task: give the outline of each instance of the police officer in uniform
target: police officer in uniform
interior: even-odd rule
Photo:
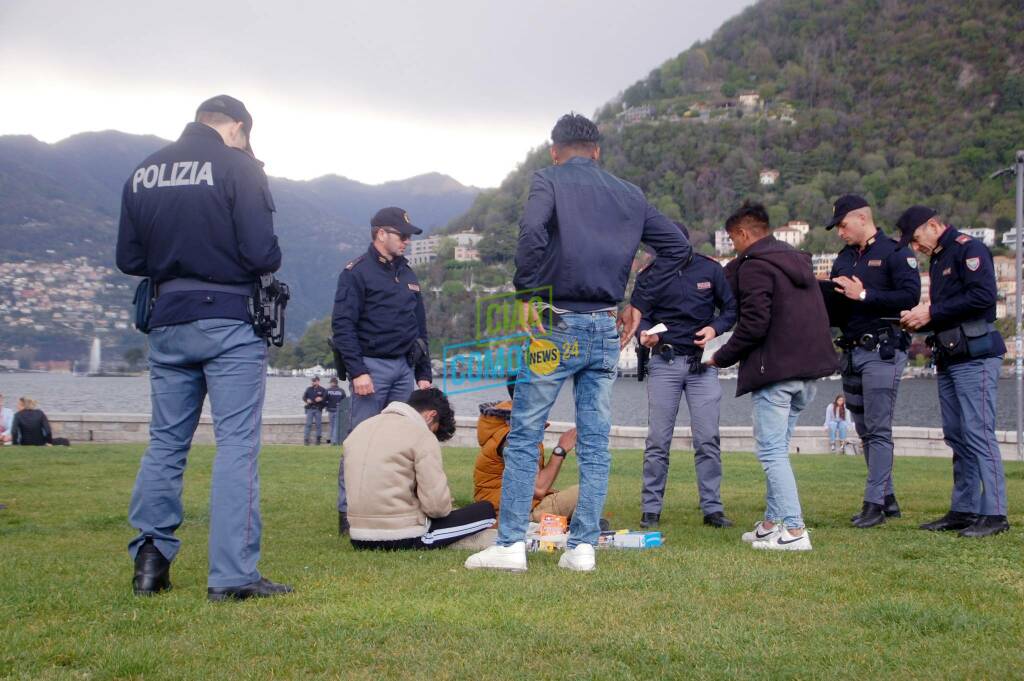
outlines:
[[[921,525],[922,529],[934,531],[958,531],[963,537],[985,537],[1008,530],[1006,485],[1001,455],[995,435],[995,417],[999,371],[1006,349],[1003,339],[995,327],[997,288],[992,255],[984,244],[942,222],[932,209],[922,206],[913,206],[903,213],[897,224],[902,234],[901,244],[910,243],[916,251],[930,256],[931,304],[922,303],[901,313],[901,321],[906,329],[929,331],[928,343],[932,347],[938,372],[938,387],[944,437],[953,450],[953,486],[950,511],[938,520]]]
[[[269,596],[290,592],[292,588],[263,578],[258,569],[261,530],[258,465],[268,343],[255,332],[248,306],[258,277],[278,270],[282,256],[273,228],[274,205],[261,163],[254,158],[250,142],[252,118],[241,101],[222,94],[203,103],[178,140],[150,156],[139,165],[124,186],[116,255],[118,267],[127,274],[150,278],[158,288],[149,323],[149,355],[152,409],[150,444],[142,459],[130,505],[129,522],[140,531],[128,548],[135,561],[134,592],[144,596],[170,589],[170,566],[181,544],[175,533],[182,521],[182,476],[205,396],[209,395],[217,446],[213,469],[210,516],[208,598],[213,601]]]
[[[423,231],[411,223],[408,214],[398,206],[379,210],[371,221],[371,243],[366,253],[349,262],[339,275],[332,321],[333,344],[340,353],[351,382],[350,430],[354,430],[362,421],[379,414],[389,402],[407,400],[414,390],[430,387],[432,380],[424,306],[417,277],[403,256],[411,236]],[[343,461],[339,466],[338,483],[339,535],[348,531]]]
[[[690,416],[698,494],[705,524],[723,528],[733,526],[725,515],[720,493],[722,470],[719,427],[721,388],[716,367],[706,367],[701,362],[703,348],[708,342],[732,328],[737,318],[736,302],[720,265],[715,260],[693,252],[684,265],[656,295],[649,315],[641,320],[638,340],[651,357],[647,364],[649,409],[649,429],[644,456],[640,527],[649,528],[659,526],[669,465],[669,452],[681,398],[685,394]],[[659,323],[664,324],[669,330],[661,334],[650,334],[646,331]],[[646,286],[647,269],[637,276],[637,286]],[[688,240],[689,234],[685,226],[676,224]]]
[[[347,435],[347,429],[343,422],[347,420],[348,406],[348,397],[346,392],[341,388],[337,377],[332,377],[327,392],[327,409],[329,416],[329,440],[332,445],[339,446]]]
[[[823,282],[823,291],[833,325],[839,326],[843,334],[836,342],[843,350],[842,374],[846,405],[853,417],[857,433],[861,439],[868,470],[861,512],[852,518],[853,526],[869,529],[886,521],[886,517],[900,517],[900,509],[894,493],[892,478],[893,460],[892,420],[900,380],[907,361],[910,336],[899,328],[899,313],[914,306],[920,300],[921,286],[917,259],[911,250],[885,235],[876,227],[869,204],[860,196],[844,195],[835,202],[833,216],[826,229],[837,228],[839,237],[848,244],[837,256],[828,282]]]

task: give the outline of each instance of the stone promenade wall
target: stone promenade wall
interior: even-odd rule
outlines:
[[[54,413],[48,415],[56,436],[68,437],[74,443],[88,442],[113,443],[148,442],[148,414]],[[897,456],[916,456],[951,457],[951,451],[942,438],[941,428],[894,427],[895,448]],[[301,444],[304,418],[299,416],[265,416],[263,420],[263,443],[268,444]],[[828,453],[828,438],[822,427],[798,427],[791,444],[791,450],[801,453]],[[610,446],[614,449],[643,449],[647,432],[646,427],[612,426]],[[752,427],[721,427],[721,446],[723,451],[754,451]],[[458,416],[456,436],[447,444],[454,446],[476,447],[476,417]],[[1014,460],[1016,456],[1016,433],[1012,431],[997,431],[997,437],[1004,460]],[[214,444],[212,421],[208,416],[202,416],[194,441],[199,444]],[[672,449],[684,450],[693,448],[689,427],[676,427]],[[560,435],[572,424],[552,422],[545,436],[546,445],[552,446]],[[324,430],[326,434],[328,420],[324,418]]]

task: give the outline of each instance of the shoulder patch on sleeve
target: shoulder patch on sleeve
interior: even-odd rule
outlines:
[[[973,272],[977,271],[980,267],[981,261],[980,257],[970,257],[965,260],[965,264],[968,269]]]
[[[962,234],[956,238],[955,241],[960,244],[964,244],[972,240],[972,237],[966,234]]]
[[[918,269],[919,264],[917,258],[909,255],[906,259],[908,266],[913,269]]]

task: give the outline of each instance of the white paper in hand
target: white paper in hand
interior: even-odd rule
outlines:
[[[662,334],[668,331],[667,326],[663,323],[659,323],[644,332],[648,335]]]
[[[718,349],[725,345],[732,336],[732,330],[719,336],[717,336],[706,345],[703,352],[701,360],[702,364],[708,362]]]

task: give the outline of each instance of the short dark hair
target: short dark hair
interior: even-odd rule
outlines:
[[[442,442],[449,440],[455,434],[455,414],[445,394],[439,389],[435,387],[420,389],[413,392],[406,403],[418,412],[433,410],[437,412],[438,429],[436,433],[437,439]]]
[[[570,112],[559,119],[552,130],[551,135],[552,142],[556,145],[567,146],[596,146],[600,140],[600,133],[596,125],[583,115]]]
[[[746,200],[726,221],[725,226],[726,232],[731,232],[741,227],[752,227],[761,231],[768,231],[770,228],[770,220],[765,208],[762,204]]]

